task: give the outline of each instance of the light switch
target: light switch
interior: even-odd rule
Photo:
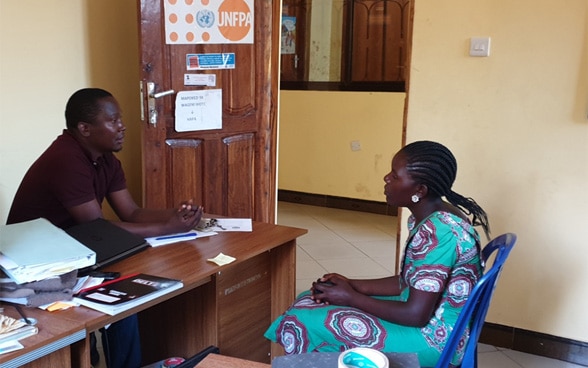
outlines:
[[[470,50],[469,55],[476,57],[488,57],[490,54],[490,37],[475,37],[470,39]]]

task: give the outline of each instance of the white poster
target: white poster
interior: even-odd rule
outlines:
[[[164,0],[166,44],[203,44],[254,43],[254,0],[222,0],[190,1]]]
[[[210,90],[190,91],[182,91],[177,93],[175,107],[175,131],[180,132],[217,129],[222,129],[222,89],[208,89]]]

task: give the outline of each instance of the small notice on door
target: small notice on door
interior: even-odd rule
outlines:
[[[235,53],[210,53],[208,54],[186,54],[186,64],[187,70],[195,70],[218,69],[235,69]]]
[[[178,132],[197,131],[201,130],[222,129],[222,89],[208,89],[210,90],[192,91],[182,91],[178,93],[176,97],[175,120],[175,130]]]

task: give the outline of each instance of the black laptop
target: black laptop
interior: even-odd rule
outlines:
[[[92,250],[96,253],[96,262],[94,265],[78,270],[78,275],[83,276],[102,267],[106,266],[126,258],[150,246],[148,242],[143,238],[127,231],[102,218],[99,218],[92,221],[76,225],[64,230],[71,236]]]

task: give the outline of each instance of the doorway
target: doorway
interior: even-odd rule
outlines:
[[[382,193],[382,178],[389,168],[389,160],[404,142],[404,115],[407,92],[408,68],[413,5],[409,0],[283,0],[283,22],[295,23],[293,27],[282,26],[282,31],[294,29],[295,48],[281,51],[280,136],[278,189],[315,195],[329,195],[346,199],[385,203]],[[374,63],[369,55],[378,55],[379,61]],[[395,66],[391,68],[376,68],[382,64]],[[394,52],[377,53],[382,50],[392,48]],[[294,64],[303,71],[292,71]]]

